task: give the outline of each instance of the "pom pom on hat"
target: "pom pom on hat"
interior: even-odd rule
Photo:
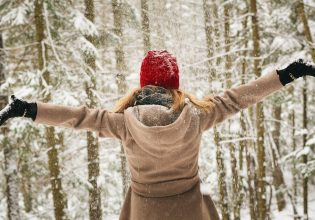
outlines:
[[[165,50],[150,50],[146,55],[142,62],[140,73],[140,82],[141,88],[147,85],[151,85],[158,86],[168,89],[179,89],[179,71],[176,59],[177,58]]]

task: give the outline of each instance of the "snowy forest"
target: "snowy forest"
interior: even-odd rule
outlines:
[[[112,111],[116,101],[132,88],[139,86],[139,71],[142,58],[149,49],[166,49],[176,56],[179,65],[181,89],[202,98],[208,95],[220,93],[226,89],[243,84],[262,75],[271,70],[283,67],[299,58],[315,62],[315,0],[307,0],[152,0],[71,0],[65,1],[43,0],[0,0],[0,109],[7,105],[11,94],[28,101],[39,101],[71,106],[85,105],[91,108],[105,108]],[[232,118],[204,133],[200,150],[199,169],[203,193],[210,194],[223,220],[306,219],[315,219],[315,80],[305,77],[289,85],[255,105],[242,111]],[[10,121],[0,128],[0,219],[70,219],[117,220],[130,180],[130,174],[121,142],[108,138],[99,138],[95,133],[34,124],[31,119],[17,118]]]

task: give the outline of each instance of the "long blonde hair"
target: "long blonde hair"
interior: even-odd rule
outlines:
[[[174,112],[183,108],[185,104],[185,99],[188,98],[190,102],[194,104],[197,108],[204,110],[208,113],[214,105],[211,96],[205,98],[201,100],[196,98],[196,97],[179,89],[171,89],[169,90],[172,95],[173,101],[172,107],[171,107]],[[138,93],[143,89],[139,88],[132,89],[129,93],[118,100],[115,107],[114,112],[118,113],[122,113],[123,111],[129,107],[134,106],[136,94],[140,94]]]

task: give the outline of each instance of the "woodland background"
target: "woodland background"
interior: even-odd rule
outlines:
[[[139,86],[139,70],[142,58],[149,49],[166,49],[177,57],[180,69],[181,88],[201,98],[247,82],[275,68],[282,68],[299,57],[315,62],[315,46],[313,42],[315,31],[315,1],[311,0],[227,0],[103,0],[69,0],[65,1],[43,0],[0,0],[0,96],[1,108],[7,104],[11,94],[29,101],[39,101],[72,106],[86,105],[92,108],[105,108],[112,110],[116,101],[131,88]],[[231,119],[207,132],[203,136],[199,163],[204,193],[210,193],[224,219],[315,219],[315,126],[315,81],[312,77],[298,80],[256,105],[241,112]],[[129,181],[129,175],[122,147],[119,141],[108,139],[100,139],[94,133],[33,124],[30,119],[13,119],[0,130],[0,219],[117,219]]]

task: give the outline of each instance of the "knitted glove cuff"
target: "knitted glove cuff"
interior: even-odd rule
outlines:
[[[31,120],[35,121],[37,113],[37,104],[35,103],[28,103],[27,107],[24,113],[23,117],[27,117],[33,119]]]
[[[283,70],[276,70],[277,74],[279,75],[279,79],[282,85],[284,86],[289,83],[295,80],[298,77],[296,77],[286,69],[281,69]]]

